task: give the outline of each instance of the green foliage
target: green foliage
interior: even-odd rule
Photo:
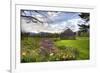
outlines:
[[[21,61],[22,63],[27,62],[39,62],[52,61],[62,61],[71,60],[75,60],[76,58],[77,56],[78,58],[78,53],[77,55],[78,51],[76,49],[70,48],[68,48],[64,50],[59,50],[59,52],[55,53],[50,53],[49,55],[45,55],[39,54],[39,49],[38,52],[31,50],[30,51],[30,52],[22,55],[21,57]]]
[[[54,52],[52,51],[49,53],[45,55],[43,54],[41,54],[41,50],[40,47],[41,47],[39,43],[40,43],[41,39],[42,38],[27,37],[23,37],[25,38],[21,40],[21,61],[22,63],[35,62],[40,62],[55,61],[61,61],[76,60],[84,60],[89,59],[89,41],[88,37],[77,37],[76,40],[62,40],[58,38],[49,38],[52,39],[55,47],[52,47],[56,49],[55,50]]]
[[[79,60],[89,59],[89,39],[84,37],[84,38],[81,37],[80,39],[79,36],[77,40],[64,40],[58,41],[56,42],[56,46],[65,46],[77,48],[77,49],[79,52],[79,56],[76,58]]]
[[[81,13],[79,16],[84,19],[86,20],[87,23],[90,19],[90,14],[88,13]]]

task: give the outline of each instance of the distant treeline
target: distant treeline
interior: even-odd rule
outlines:
[[[26,37],[30,36],[31,37],[38,37],[42,38],[43,37],[44,38],[45,37],[49,38],[47,37],[55,38],[60,36],[60,34],[56,33],[21,33],[22,38],[23,36]]]

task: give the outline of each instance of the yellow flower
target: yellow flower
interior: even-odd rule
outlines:
[[[59,60],[57,57],[56,60]]]
[[[71,58],[73,56],[70,55],[69,57]]]
[[[34,49],[32,52],[35,53]]]
[[[68,55],[65,56],[68,57]]]
[[[53,56],[54,54],[55,53],[50,53],[50,56]]]
[[[63,58],[65,59],[66,57],[64,54]]]
[[[74,54],[73,57],[74,58],[75,58]]]
[[[26,52],[23,52],[22,55],[25,56],[26,54]]]

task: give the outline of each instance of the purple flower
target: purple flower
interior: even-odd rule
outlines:
[[[41,53],[45,55],[48,54],[52,53],[54,51],[53,47],[54,49],[54,44],[52,40],[50,39],[42,39],[40,42],[40,47]]]

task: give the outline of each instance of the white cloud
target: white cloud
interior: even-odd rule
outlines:
[[[76,19],[72,19],[67,21],[67,25],[69,25],[69,28],[73,30],[74,31],[78,31],[79,29],[78,23],[79,24],[81,24],[85,22],[80,18]]]
[[[57,15],[60,13],[62,12],[54,12],[50,11],[52,12],[47,12],[47,14],[51,17],[59,16]]]
[[[42,32],[46,32],[55,33],[59,33],[66,29],[67,27],[73,30],[74,31],[78,31],[79,29],[78,25],[76,25],[80,22],[82,22],[82,19],[78,18],[79,19],[72,19],[58,23],[50,24],[46,23],[42,24],[41,23],[37,23],[29,22],[31,23],[26,23],[27,19],[23,19],[22,17],[21,22],[21,30],[24,32],[36,32],[34,33]]]
[[[43,32],[47,32],[54,33],[61,32],[61,31],[57,29],[59,28],[55,28],[59,26],[57,25],[54,26],[56,27],[48,26],[47,22],[46,24],[36,23],[29,22],[31,23],[26,23],[26,20],[22,19],[21,24],[21,30],[24,32],[36,32],[34,33]],[[50,25],[51,25],[51,24],[50,23]]]
[[[46,19],[41,15],[37,14],[36,13],[35,17],[39,19],[37,20],[43,21]],[[33,16],[33,17],[34,17],[35,16]]]

